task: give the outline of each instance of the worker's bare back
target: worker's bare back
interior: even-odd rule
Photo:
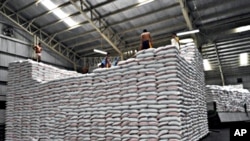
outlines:
[[[141,40],[144,41],[148,41],[146,40],[150,41],[151,39],[150,32],[145,32],[141,34]]]

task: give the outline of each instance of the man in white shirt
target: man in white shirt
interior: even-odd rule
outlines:
[[[172,33],[171,45],[176,46],[179,51],[180,49],[179,37],[176,37],[178,36],[174,33]]]

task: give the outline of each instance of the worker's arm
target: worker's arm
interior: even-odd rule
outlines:
[[[149,32],[149,37],[151,45],[152,46],[153,46],[152,39],[152,38]]]

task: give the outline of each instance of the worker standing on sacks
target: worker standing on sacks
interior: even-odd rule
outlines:
[[[152,45],[152,39],[150,34],[151,33],[146,30],[148,29],[144,29],[142,35],[141,33],[140,41],[141,41],[139,50],[143,50],[146,49],[154,47]]]

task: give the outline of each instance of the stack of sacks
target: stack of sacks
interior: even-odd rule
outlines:
[[[163,67],[163,65],[157,64],[156,65],[155,54],[155,49],[151,48],[146,50],[145,50],[138,52],[137,51],[136,57],[140,66],[143,66],[143,68],[138,69],[138,80],[137,84],[138,90],[138,94],[139,96],[137,100],[139,106],[141,106],[137,109],[139,110],[138,123],[140,128],[139,129],[139,133],[140,139],[145,140],[158,140],[158,136],[157,135],[159,131],[158,126],[157,116],[158,114],[158,109],[150,105],[155,105],[157,104],[156,97],[157,99],[156,90],[156,79],[155,75],[158,68]]]
[[[184,46],[180,48],[180,56],[184,58],[184,59],[190,63],[194,62],[194,58],[195,60],[197,56],[198,58],[197,53],[198,53],[197,48],[193,45],[184,45]]]
[[[33,97],[32,94],[34,94],[27,91],[26,90],[26,89],[30,89],[37,86],[38,84],[37,82],[32,79],[31,80],[32,73],[31,69],[34,65],[26,61],[22,61],[18,62],[15,62],[8,68],[14,70],[10,72],[9,71],[8,78],[9,79],[13,80],[8,82],[8,89],[7,100],[6,123],[10,126],[6,126],[6,130],[15,129],[15,131],[7,133],[6,134],[6,139],[10,139],[13,140],[27,137],[30,134],[34,135],[38,135],[38,127],[39,123],[37,120],[38,114],[39,109],[41,108],[36,105],[35,100],[38,97]],[[14,124],[13,121],[17,121]]]
[[[156,70],[164,66],[160,63],[155,62],[157,61],[154,56],[155,56],[155,49],[151,48],[150,49],[144,50],[140,52],[137,52],[136,57],[138,59],[139,65],[144,66],[144,68],[139,69],[138,72],[138,80],[137,84],[139,97],[138,97],[137,101],[140,106],[139,113],[139,127],[140,125],[139,131],[140,139],[143,140],[148,140],[155,141],[160,139],[158,137],[159,129],[158,125],[159,123],[157,118],[159,109],[156,105],[157,105],[157,98],[156,75]]]
[[[57,126],[61,126],[61,130],[55,129],[57,130],[53,130],[55,133],[55,135],[59,133],[60,131],[61,135],[64,133],[64,136],[61,136],[60,135],[60,139],[67,140],[77,140],[79,132],[78,133],[79,128],[78,123],[79,125],[79,120],[77,119],[81,116],[80,111],[81,113],[81,109],[79,108],[81,100],[83,97],[82,92],[84,91],[81,85],[84,82],[80,81],[83,79],[76,79],[74,76],[73,78],[65,79],[62,80],[66,80],[61,87],[62,90],[67,90],[67,92],[60,92],[59,90],[59,94],[63,94],[62,99],[68,99],[68,102],[62,106],[66,106],[65,107],[60,109],[60,112],[63,112],[65,117],[64,122],[65,120],[66,125],[62,125],[63,122],[59,120],[60,118],[57,119],[58,123]],[[55,140],[59,137],[56,136],[55,137],[50,139]],[[54,103],[51,103],[51,105],[58,105],[58,103]],[[63,131],[63,126],[65,127]],[[58,110],[58,109],[59,108],[55,109]],[[58,117],[60,115],[59,113]]]
[[[106,105],[107,104],[103,102],[108,99],[106,94],[107,92],[106,88],[107,86],[106,77],[108,73],[105,71],[104,71],[101,69],[100,71],[96,71],[95,74],[94,76],[93,74],[93,81],[92,86],[93,88],[92,93],[90,96],[91,100],[92,99],[89,103],[91,108],[90,122],[91,123],[90,130],[90,139],[92,140],[96,140],[100,139],[101,140],[105,140],[105,121],[106,123],[105,116],[105,111],[99,109],[102,107],[105,107]]]
[[[20,122],[21,115],[17,115],[19,114],[15,111],[19,111],[21,108],[15,106],[19,105],[18,101],[14,99],[16,98],[15,97],[18,85],[17,87],[16,83],[17,85],[20,81],[18,80],[21,79],[17,76],[19,76],[19,70],[15,68],[20,68],[20,63],[11,63],[13,64],[9,66],[9,70],[13,70],[8,72],[8,77],[10,81],[8,83],[8,94],[6,97],[6,120],[5,122],[7,126],[6,125],[6,130],[10,132],[6,132],[6,139],[10,139],[15,140],[20,139],[20,134],[16,132],[19,131],[21,131]],[[19,126],[18,127],[15,125],[19,124]],[[21,98],[20,100],[22,100]]]
[[[54,69],[49,66],[40,63],[26,62],[32,67],[21,68],[22,64],[14,63],[10,65],[10,74],[14,75],[10,77],[9,84],[10,91],[7,96],[7,122],[6,129],[7,140],[25,140],[29,136],[43,140],[68,140],[72,141],[79,140],[129,140],[133,141],[142,140],[148,140],[152,141],[163,140],[175,141],[186,140],[190,140],[195,141],[204,136],[207,130],[206,122],[206,115],[201,115],[200,111],[205,111],[203,90],[204,79],[201,71],[201,63],[195,61],[201,61],[198,54],[188,63],[173,46],[168,46],[155,49],[148,49],[137,52],[136,57],[128,60],[119,62],[118,66],[110,68],[96,69],[93,74],[81,75],[68,71]],[[28,77],[22,78],[24,82],[32,80],[36,82],[30,88],[22,89],[17,85],[24,75],[13,73],[20,70],[20,68],[27,72],[34,69],[39,71],[26,73]],[[59,74],[57,78],[50,78],[45,75],[53,75],[53,72]],[[37,82],[38,79],[42,81]]]
[[[120,61],[118,65],[120,66],[123,71],[123,76],[121,79],[121,86],[120,84],[121,91],[120,93],[121,97],[120,102],[123,108],[119,110],[121,110],[121,140],[130,140],[128,139],[138,140],[139,138],[139,134],[138,136],[139,131],[138,118],[139,114],[138,104],[137,99],[139,97],[137,92],[138,90],[137,86],[136,86],[138,78],[138,69],[132,67],[136,67],[140,68],[144,67],[139,65],[137,60],[133,58],[125,61]],[[138,105],[137,107],[135,105]]]
[[[180,51],[180,56],[184,57],[185,60],[190,63],[193,71],[193,76],[190,78],[194,80],[194,84],[192,85],[196,86],[196,88],[191,90],[193,98],[191,98],[198,102],[192,106],[196,106],[192,108],[196,109],[193,114],[196,117],[193,117],[193,119],[197,119],[198,118],[200,120],[194,120],[194,125],[196,125],[195,129],[199,129],[198,133],[199,132],[201,132],[202,136],[206,135],[208,133],[207,120],[207,111],[205,107],[206,107],[205,96],[204,98],[205,92],[205,80],[203,68],[203,59],[198,50],[195,46],[190,45],[188,46],[182,47]]]
[[[46,65],[29,60],[25,61],[20,61],[14,62],[10,64],[10,69],[13,70],[9,72],[8,79],[8,88],[9,90],[7,96],[7,107],[6,120],[7,125],[6,128],[7,131],[12,129],[16,130],[12,132],[6,132],[6,140],[13,140],[17,139],[28,140],[32,137],[33,138],[37,138],[43,136],[46,138],[50,137],[45,133],[49,132],[53,126],[54,121],[48,122],[48,116],[55,113],[53,112],[57,110],[52,106],[57,104],[53,103],[54,102],[58,101],[59,95],[54,94],[48,89],[52,86],[44,82],[51,80],[50,77],[43,77],[46,75],[50,75],[51,77],[55,75],[60,74],[56,79],[71,77],[76,74],[80,77],[80,74],[64,71],[51,66]],[[53,85],[55,88],[59,86],[55,83]],[[64,91],[63,87],[58,93],[60,93]],[[8,124],[13,121],[17,121],[13,124]],[[61,86],[61,80],[57,82]],[[52,103],[48,102],[52,100]]]
[[[157,100],[159,107],[159,113],[158,117],[159,125],[159,139],[162,140],[182,140],[180,139],[187,140],[192,138],[187,134],[186,127],[186,123],[185,118],[189,116],[183,115],[186,111],[185,103],[184,102],[185,94],[188,90],[186,88],[185,83],[183,85],[182,79],[186,80],[185,74],[182,74],[182,67],[185,67],[185,65],[182,66],[182,61],[179,57],[178,52],[174,46],[168,46],[156,49],[155,54],[156,54],[157,62],[161,63],[165,66],[156,70],[157,88]],[[189,99],[185,99],[186,103],[187,101]]]
[[[78,140],[83,140],[90,141],[91,139],[91,120],[92,110],[91,105],[93,105],[93,98],[94,100],[92,93],[94,89],[93,86],[93,78],[95,74],[93,73],[91,74],[86,74],[82,77],[80,79],[81,84],[80,86],[81,90],[80,90],[79,94],[81,98],[78,104],[79,113],[78,120]]]
[[[218,112],[245,112],[244,105],[245,104],[246,104],[248,108],[250,105],[250,93],[248,90],[244,89],[238,89],[227,86],[208,85],[206,86],[207,102],[211,102],[212,101],[216,102],[216,107]],[[250,111],[249,107],[247,110]]]
[[[119,111],[114,110],[114,107],[119,107],[120,105],[119,100],[120,96],[119,94],[120,90],[119,86],[121,77],[120,73],[111,73],[114,72],[117,68],[116,66],[115,68],[109,69],[106,68],[102,69],[98,69],[94,70],[95,74],[93,78],[93,82],[94,90],[96,90],[92,92],[96,95],[93,95],[93,101],[92,110],[98,112],[92,113],[93,118],[91,122],[95,121],[95,125],[92,124],[91,128],[96,128],[96,133],[91,132],[91,140],[105,140],[106,138],[119,140],[120,138],[121,130],[119,126],[120,122],[120,118],[119,120],[120,115]]]

